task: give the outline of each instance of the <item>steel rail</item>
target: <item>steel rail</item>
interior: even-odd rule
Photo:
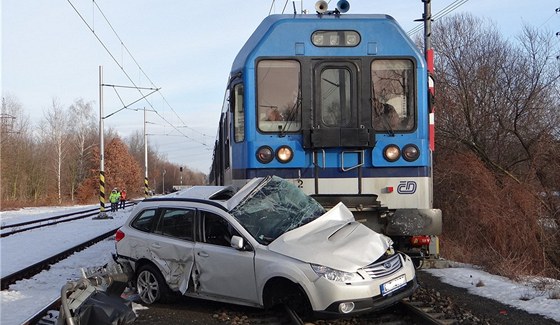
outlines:
[[[430,307],[426,307],[422,308],[408,301],[401,300],[400,304],[404,309],[412,314],[420,320],[421,324],[428,325],[444,325],[453,324],[457,320],[444,319],[440,318],[445,315],[441,313],[436,313],[427,311],[426,309],[431,309]]]
[[[70,216],[78,214],[90,212],[95,211],[100,209],[98,208],[92,208],[94,209],[89,209],[67,213],[59,215],[41,219],[34,220],[18,223],[7,225],[0,226],[0,230],[2,230],[8,228],[18,227],[36,223],[38,223],[46,221],[54,220]]]
[[[14,234],[30,230],[49,226],[57,224],[85,218],[93,216],[98,214],[99,208],[90,209],[68,213],[62,215],[46,218],[19,223],[18,224],[6,225],[2,228],[0,230],[7,228],[12,228],[20,226],[29,225],[34,224],[41,223],[37,225],[20,229],[16,229],[0,234],[0,238],[6,237]],[[48,222],[49,221],[55,220],[71,216],[76,215],[76,217],[64,219],[52,222]],[[130,201],[126,204],[127,207],[136,204],[136,202]],[[47,222],[48,223],[42,223],[43,222]],[[95,211],[97,212],[90,212]]]
[[[284,309],[286,313],[287,313],[292,325],[304,325],[304,324],[303,320],[299,317],[295,311],[286,304],[284,304]]]
[[[55,263],[69,256],[74,253],[82,250],[115,234],[115,233],[120,227],[114,229],[82,243],[45,259],[18,271],[12,273],[0,279],[1,285],[1,290],[6,290],[12,284],[19,280],[33,276],[43,270],[48,269],[50,265]]]
[[[57,310],[60,308],[61,302],[61,298],[59,297],[51,302],[40,310],[35,313],[23,322],[22,321],[22,325],[34,325],[38,324],[43,317],[50,311],[48,310]]]

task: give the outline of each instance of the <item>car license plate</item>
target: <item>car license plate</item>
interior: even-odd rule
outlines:
[[[383,296],[384,296],[406,285],[406,277],[404,274],[400,276],[387,282],[382,284],[381,287],[381,292]]]

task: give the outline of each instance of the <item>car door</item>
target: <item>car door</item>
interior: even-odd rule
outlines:
[[[254,260],[255,254],[252,248],[241,250],[236,249],[230,246],[230,240],[233,235],[239,235],[238,231],[223,216],[209,211],[199,210],[200,224],[200,239],[196,243],[194,248],[195,258],[195,266],[193,278],[198,293],[222,299],[232,299],[252,304],[258,303],[254,267]]]
[[[149,243],[150,259],[157,264],[164,276],[167,282],[172,289],[177,289],[184,294],[187,291],[194,261],[194,225],[196,213],[196,209],[172,208],[161,208],[160,218],[155,226]]]

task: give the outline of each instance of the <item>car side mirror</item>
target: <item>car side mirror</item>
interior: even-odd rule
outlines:
[[[231,247],[232,247],[238,250],[242,250],[244,247],[244,240],[242,237],[234,235],[234,236],[231,237],[230,243]]]

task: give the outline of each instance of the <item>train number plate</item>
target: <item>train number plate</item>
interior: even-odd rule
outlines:
[[[382,295],[384,296],[406,285],[406,277],[403,273],[403,275],[384,283],[380,286]]]

